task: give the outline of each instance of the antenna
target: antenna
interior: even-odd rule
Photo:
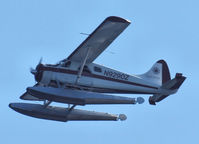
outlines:
[[[83,35],[88,35],[89,36],[91,34],[83,33],[79,33]]]

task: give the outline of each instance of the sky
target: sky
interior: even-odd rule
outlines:
[[[111,143],[118,144],[125,143],[148,144],[162,144],[175,143],[188,144],[186,143],[198,144],[199,124],[199,117],[198,113],[199,107],[198,85],[199,61],[199,14],[199,2],[196,0],[107,0],[86,0],[82,1],[72,0],[5,0],[0,0],[0,61],[1,65],[0,80],[1,97],[0,104],[0,143],[9,144],[14,143],[27,144],[46,143],[50,144],[59,143],[73,143],[102,144]],[[98,57],[94,62],[114,69],[131,74],[141,74],[147,71],[154,63],[160,59],[166,60],[170,69],[171,76],[174,77],[176,72],[182,72],[187,78],[177,93],[168,97],[154,106],[148,105],[148,97],[151,95],[127,95],[133,97],[143,96],[146,100],[144,104],[140,105],[104,105],[77,107],[83,109],[118,114],[123,113],[127,115],[127,121],[106,122],[102,121],[80,122],[60,122],[37,119],[17,113],[8,107],[9,102],[26,102],[19,99],[27,87],[35,84],[34,76],[29,72],[30,67],[35,67],[42,56],[44,63],[55,63],[62,59],[66,58],[87,37],[79,33],[91,33],[107,16],[118,16],[130,20],[131,24],[127,28],[108,48],[105,52]],[[62,104],[52,103],[52,105],[67,106]]]

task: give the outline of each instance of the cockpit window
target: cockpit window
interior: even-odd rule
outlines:
[[[70,67],[71,63],[71,61],[66,61],[68,62],[61,62],[61,66],[64,67]]]
[[[101,73],[102,71],[102,69],[98,67],[95,66],[94,69],[94,71],[99,72]]]
[[[65,67],[69,67],[71,65],[71,61],[69,61],[65,63]]]

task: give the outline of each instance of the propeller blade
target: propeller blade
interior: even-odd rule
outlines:
[[[32,68],[30,68],[30,71],[34,76],[37,72],[38,71]]]
[[[41,64],[43,59],[42,56],[39,61],[39,64]]]

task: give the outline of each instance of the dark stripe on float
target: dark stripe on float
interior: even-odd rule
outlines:
[[[158,89],[157,87],[150,86],[136,83],[122,80],[110,78],[111,77],[100,76],[102,75],[91,74],[83,72],[82,75],[85,76],[89,77],[102,79],[105,80],[113,81],[123,83],[132,85],[136,86],[140,86],[149,88]],[[58,68],[46,67],[42,67],[41,70],[48,71],[63,73],[70,74],[76,74],[77,76],[78,72],[76,71],[70,70]]]

